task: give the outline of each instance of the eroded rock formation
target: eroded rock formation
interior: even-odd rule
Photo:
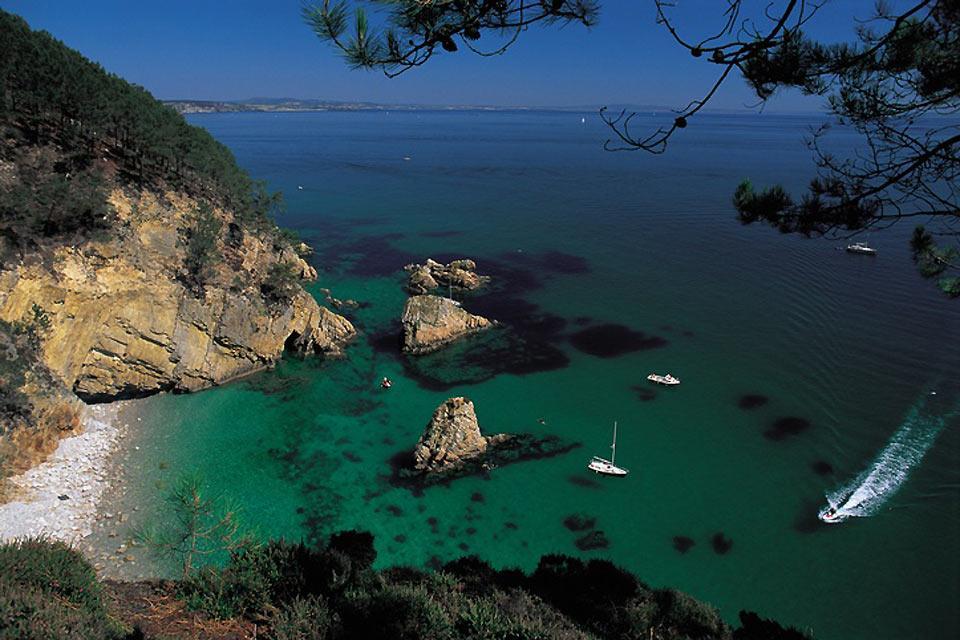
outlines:
[[[43,259],[26,257],[0,273],[0,320],[18,321],[36,305],[44,310],[50,322],[42,338],[42,360],[66,385],[87,401],[103,401],[169,390],[191,391],[218,384],[273,364],[285,349],[336,356],[356,333],[349,321],[320,305],[300,285],[294,285],[289,298],[273,305],[265,300],[260,287],[276,264],[286,265],[301,280],[315,279],[316,272],[293,248],[272,238],[240,230],[229,212],[216,210],[225,231],[217,240],[218,261],[199,292],[185,283],[186,240],[183,234],[198,203],[178,194],[129,193],[116,189],[110,199],[121,226],[115,235],[74,245],[53,247]]]
[[[443,402],[436,410],[414,449],[414,469],[424,472],[443,472],[460,466],[467,461],[483,455],[489,446],[505,441],[509,436],[501,434],[487,438],[481,434],[473,402],[465,397],[454,397]]]
[[[417,295],[409,298],[406,302],[401,320],[403,335],[403,350],[408,353],[417,355],[432,352],[459,338],[495,325],[493,321],[478,315],[471,314],[460,307],[455,301],[435,295]]]

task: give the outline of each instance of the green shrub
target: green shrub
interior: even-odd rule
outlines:
[[[346,638],[361,640],[376,638],[384,640],[419,640],[428,638],[432,640],[454,639],[454,628],[444,611],[430,596],[422,586],[388,585],[378,590],[360,590],[349,592],[344,600],[342,614]]]
[[[280,607],[269,619],[270,631],[268,637],[274,640],[327,640],[334,637],[337,627],[337,618],[331,611],[325,599],[317,596],[310,596],[306,598],[296,598],[291,602]]]
[[[98,582],[94,570],[79,552],[58,541],[31,538],[17,541],[0,546],[0,573],[8,582],[59,598],[70,604],[89,610],[102,609],[102,587]]]
[[[276,305],[289,304],[298,289],[299,277],[292,264],[278,262],[271,265],[265,277],[260,286],[261,294],[268,305]]]
[[[697,638],[726,638],[730,636],[730,630],[715,608],[705,603],[701,602],[682,592],[670,589],[656,591],[656,596],[660,605],[662,621],[686,636]]]
[[[193,217],[189,231],[185,263],[188,274],[189,283],[196,291],[200,291],[204,285],[212,275],[214,267],[218,260],[217,243],[222,227],[220,220],[215,216],[210,205],[204,202],[200,204]]]
[[[119,626],[108,617],[103,600],[102,589],[92,568],[78,552],[61,543],[38,539],[27,539],[0,546],[0,640],[107,640],[121,637]]]

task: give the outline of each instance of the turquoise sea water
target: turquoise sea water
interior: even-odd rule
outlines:
[[[612,558],[654,585],[672,585],[716,605],[731,622],[742,607],[814,631],[819,638],[948,638],[960,635],[960,485],[958,415],[960,368],[960,303],[947,301],[916,275],[907,251],[908,227],[870,236],[877,258],[846,254],[841,241],[807,240],[736,222],[729,200],[740,178],[802,189],[814,170],[801,137],[816,120],[782,116],[706,116],[690,127],[664,157],[603,152],[606,131],[594,115],[568,113],[384,112],[203,115],[192,119],[230,147],[246,170],[286,193],[288,209],[280,223],[297,229],[314,248],[321,286],[366,304],[350,315],[362,333],[343,361],[286,360],[274,370],[206,393],[152,398],[127,462],[129,494],[150,511],[180,473],[198,470],[214,489],[240,502],[263,536],[318,539],[337,529],[360,527],[376,534],[379,565],[426,565],[474,552],[500,566],[534,567],[541,553],[556,552]],[[412,447],[437,404],[453,394],[474,399],[483,431],[554,434],[583,446],[567,455],[509,466],[417,494],[390,484],[391,459]],[[396,323],[404,302],[402,265],[428,258],[471,257],[495,279],[490,292],[465,300],[464,307],[504,321],[512,330],[471,341],[426,360],[405,361],[396,350]],[[607,455],[613,420],[619,421],[618,462],[632,470],[626,480],[598,479],[584,469],[590,455]],[[592,516],[610,543],[607,549],[580,551],[563,519],[573,514]],[[817,522],[816,512],[838,489],[865,514],[830,527]],[[684,381],[678,389],[653,388],[644,379],[651,371],[672,372]],[[738,405],[749,393],[769,400],[749,410]],[[733,543],[723,554],[711,542],[717,532]],[[694,540],[685,554],[673,548],[676,535]],[[375,384],[385,374],[396,383],[388,393]],[[836,145],[855,141],[837,131]]]

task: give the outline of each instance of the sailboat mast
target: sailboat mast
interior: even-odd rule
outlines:
[[[617,422],[615,420],[614,425],[613,434],[612,453],[611,464],[615,465],[616,443]]]

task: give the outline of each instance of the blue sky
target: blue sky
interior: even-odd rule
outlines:
[[[718,70],[676,46],[662,27],[656,25],[652,0],[604,0],[599,24],[590,30],[580,26],[531,28],[505,56],[484,59],[465,52],[440,55],[425,66],[389,80],[378,72],[350,71],[330,47],[320,42],[300,19],[300,0],[207,0],[147,2],[136,0],[0,0],[2,8],[21,15],[36,29],[44,29],[114,73],[143,86],[162,99],[241,99],[257,96],[313,98],[394,103],[557,106],[631,103],[679,106],[706,89]],[[869,16],[873,0],[832,0],[807,29],[827,41],[851,38],[855,16]],[[677,21],[686,33],[705,35],[721,23],[722,0],[675,0]],[[736,110],[754,102],[741,79],[727,82],[711,106]],[[771,110],[816,110],[823,101],[786,93],[767,106]],[[769,0],[747,0],[757,17]]]

